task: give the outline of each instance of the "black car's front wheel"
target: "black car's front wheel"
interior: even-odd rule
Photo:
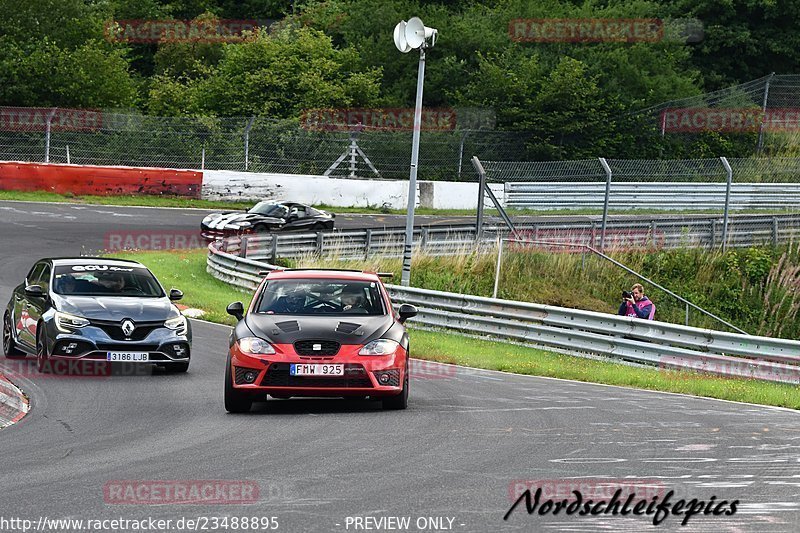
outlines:
[[[26,356],[25,352],[17,348],[16,344],[14,340],[12,331],[13,325],[8,311],[4,316],[3,325],[3,353],[6,358],[21,358]]]
[[[47,351],[47,345],[43,329],[43,325],[39,324],[37,331],[36,356],[37,356],[37,370],[41,373],[46,373],[49,369],[49,359]]]
[[[253,401],[251,396],[234,388],[231,373],[231,359],[229,355],[226,363],[224,401],[226,411],[233,413],[246,413],[250,411]]]

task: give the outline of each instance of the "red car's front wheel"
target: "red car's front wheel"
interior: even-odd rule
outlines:
[[[245,413],[250,411],[253,401],[251,396],[236,389],[233,385],[231,370],[231,357],[228,356],[226,366],[224,395],[225,410],[231,413]]]
[[[400,410],[408,408],[409,388],[409,384],[408,363],[406,363],[404,374],[404,378],[402,391],[397,395],[385,398],[382,401],[382,407],[386,410]]]

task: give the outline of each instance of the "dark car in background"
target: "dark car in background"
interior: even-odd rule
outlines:
[[[191,326],[173,302],[182,298],[182,292],[174,288],[167,293],[152,273],[143,265],[134,261],[89,257],[42,259],[34,264],[23,282],[15,288],[3,316],[3,350],[6,358],[22,358],[29,354],[37,356],[37,367],[40,372],[48,371],[52,360],[80,360],[156,364],[170,371],[185,372],[189,366],[191,351]]]
[[[245,212],[240,211],[213,213],[206,216],[201,223],[201,234],[207,239],[212,240],[240,234],[282,231],[311,231],[332,230],[334,226],[334,214],[303,204],[295,202],[280,202],[264,201],[258,203],[252,208]]]
[[[254,401],[265,401],[268,394],[274,398],[305,397],[356,397],[380,400],[384,409],[404,409],[408,406],[409,388],[409,338],[404,322],[417,314],[416,308],[405,303],[395,312],[389,294],[377,273],[357,271],[284,269],[269,272],[257,290],[247,312],[240,301],[229,305],[227,311],[239,320],[231,335],[226,371],[224,393],[226,410],[235,413],[249,411]]]

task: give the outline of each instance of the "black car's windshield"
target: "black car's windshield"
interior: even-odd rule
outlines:
[[[98,264],[84,264],[82,265],[67,265],[55,267],[53,282],[53,289],[55,293],[66,296],[98,296],[163,297],[164,293],[158,282],[148,269],[138,266],[117,266]]]
[[[271,217],[279,218],[283,218],[288,214],[288,210],[284,205],[268,202],[260,202],[248,211],[249,213],[258,214]]]
[[[268,281],[261,296],[257,312],[260,313],[282,315],[365,315],[376,316],[385,314],[378,283],[366,281],[348,281],[325,279],[284,279]]]

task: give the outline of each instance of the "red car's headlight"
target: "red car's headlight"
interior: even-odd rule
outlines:
[[[238,340],[239,349],[244,353],[250,355],[272,355],[276,353],[274,347],[268,342],[262,339],[255,337],[246,337]]]
[[[377,339],[368,343],[359,351],[359,355],[366,356],[372,356],[389,355],[395,353],[400,346],[398,342],[388,339]]]

